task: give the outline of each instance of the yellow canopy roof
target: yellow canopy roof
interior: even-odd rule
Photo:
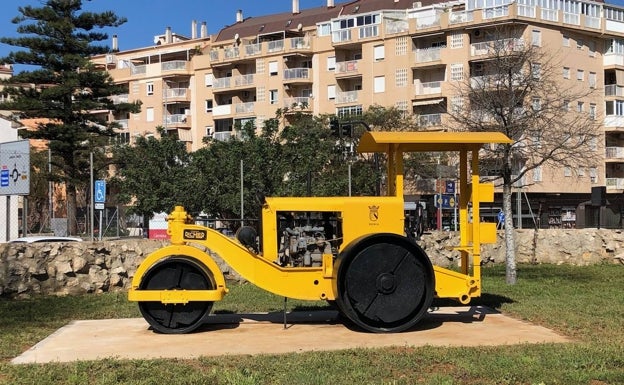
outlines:
[[[483,144],[490,143],[510,144],[514,142],[502,133],[498,132],[413,132],[365,132],[362,136],[357,150],[362,153],[369,152],[387,152],[390,145],[394,144],[398,144],[400,150],[404,152],[430,152],[443,151],[478,150]]]

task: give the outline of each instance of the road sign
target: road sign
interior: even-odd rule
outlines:
[[[455,181],[453,180],[448,180],[446,181],[445,190],[446,194],[455,194]]]
[[[455,207],[457,203],[456,198],[454,194],[436,194],[434,203],[435,207],[438,207],[444,209],[451,209]]]
[[[103,203],[105,202],[106,190],[106,182],[103,180],[97,180],[95,181],[94,202],[97,203]]]
[[[19,141],[0,143],[0,195],[29,195],[30,191],[30,149],[28,140],[23,140]]]

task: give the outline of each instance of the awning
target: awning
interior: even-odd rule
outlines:
[[[177,131],[179,140],[183,142],[192,142],[192,134],[190,129],[178,129]]]
[[[413,106],[417,106],[428,105],[438,104],[445,100],[443,99],[445,98],[438,98],[436,99],[432,99],[415,101],[413,102]]]

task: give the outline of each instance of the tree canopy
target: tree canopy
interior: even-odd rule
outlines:
[[[22,49],[0,59],[2,63],[32,65],[34,70],[21,72],[5,81],[4,93],[8,96],[8,101],[0,104],[0,109],[15,111],[15,119],[40,118],[36,130],[24,130],[22,137],[48,140],[52,155],[52,178],[66,184],[68,228],[70,234],[76,234],[76,189],[89,184],[89,152],[103,157],[102,151],[96,151],[115,134],[116,123],[107,121],[107,114],[94,114],[94,111],[110,111],[115,114],[140,111],[140,103],[113,103],[109,96],[123,93],[106,72],[95,67],[89,59],[92,55],[107,53],[109,48],[98,43],[109,37],[99,29],[118,26],[127,21],[110,11],[100,13],[82,12],[82,0],[46,0],[41,7],[26,6],[17,8],[20,14],[12,20],[21,36],[0,38],[0,42]]]

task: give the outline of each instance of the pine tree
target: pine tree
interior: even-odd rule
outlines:
[[[0,42],[24,49],[11,52],[6,58],[0,58],[0,63],[33,65],[34,71],[24,71],[5,81],[6,86],[4,92],[10,101],[0,104],[0,109],[15,111],[15,119],[38,118],[41,122],[34,131],[24,131],[22,137],[47,140],[53,156],[53,178],[66,184],[68,229],[69,234],[77,234],[77,191],[89,185],[89,154],[104,147],[114,134],[115,123],[106,121],[105,114],[95,115],[93,111],[140,112],[140,103],[128,103],[114,104],[109,96],[124,93],[106,72],[95,67],[89,60],[91,56],[110,52],[108,47],[98,43],[109,38],[101,29],[122,25],[126,20],[109,11],[98,13],[82,11],[82,0],[46,0],[41,7],[26,6],[17,8],[20,14],[12,20],[20,37],[0,37]]]

